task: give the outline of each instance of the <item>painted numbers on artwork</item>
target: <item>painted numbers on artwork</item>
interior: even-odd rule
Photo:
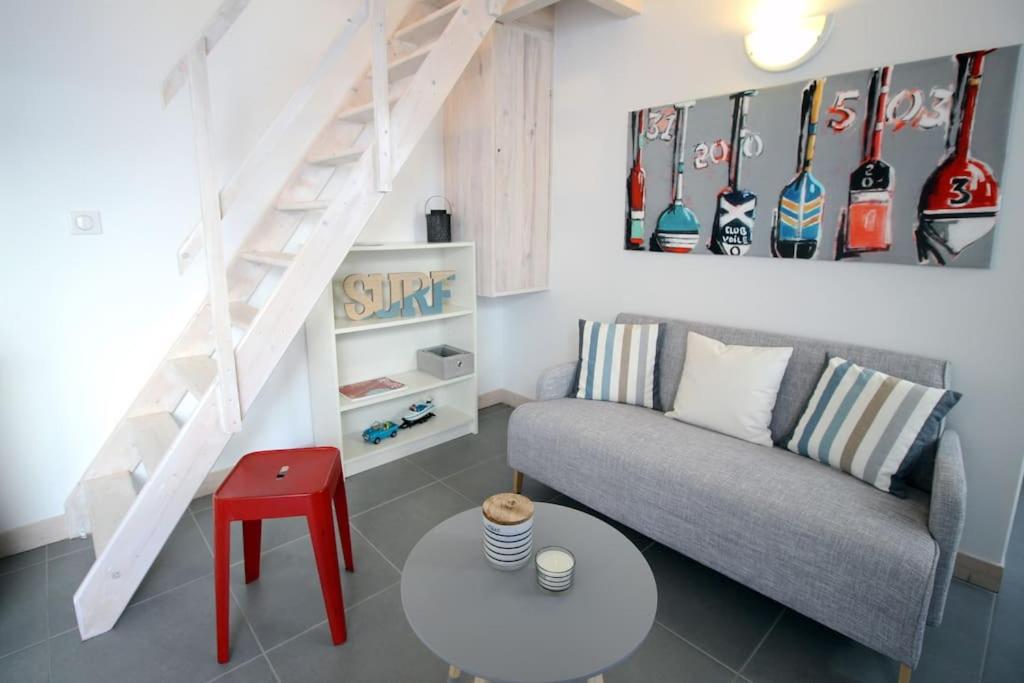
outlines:
[[[648,118],[645,129],[645,135],[648,140],[656,140],[658,139],[669,142],[673,141],[673,133],[675,121],[678,115],[677,107],[671,106],[648,110]]]
[[[909,88],[899,91],[889,99],[885,112],[885,125],[895,132],[908,127],[925,130],[948,125],[950,120],[953,96],[953,90],[947,87],[936,86],[931,88],[927,101],[921,88]],[[858,117],[854,107],[861,94],[860,89],[838,90],[828,111],[830,117],[826,124],[834,133],[840,134],[852,128]]]
[[[716,139],[710,146],[705,142],[701,142],[695,145],[693,153],[693,167],[697,170],[703,170],[710,166],[729,162],[732,152],[730,143],[722,139]],[[764,143],[760,134],[744,128],[741,134],[741,141],[740,145],[742,154],[745,158],[760,157],[764,150]]]

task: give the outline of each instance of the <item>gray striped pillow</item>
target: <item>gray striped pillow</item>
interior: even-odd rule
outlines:
[[[661,411],[659,384],[660,351],[664,324],[615,324],[581,320],[579,321],[580,337],[579,361],[576,398],[617,402],[642,406]]]
[[[786,446],[790,450],[846,472],[882,490],[904,497],[907,477],[912,466],[921,453],[939,438],[943,418],[962,396],[957,392],[925,386],[862,367],[842,358],[832,357],[829,362],[806,408]]]

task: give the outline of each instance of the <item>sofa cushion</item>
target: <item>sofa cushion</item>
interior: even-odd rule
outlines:
[[[780,388],[772,419],[771,430],[774,443],[779,444],[792,433],[809,400],[830,356],[841,356],[859,364],[930,387],[949,388],[947,379],[949,364],[943,361],[856,345],[753,330],[621,312],[615,320],[619,323],[666,323],[660,365],[661,370],[660,387],[663,405],[671,405],[678,388],[685,356],[687,332],[691,330],[729,344],[740,344],[754,346],[786,346],[794,349]],[[910,485],[930,492],[934,455],[933,448],[920,459],[910,478]]]
[[[788,449],[848,473],[882,490],[900,496],[905,496],[905,479],[915,461],[925,448],[934,446],[940,435],[942,420],[959,399],[961,394],[947,390],[928,387],[861,366],[840,357],[832,357],[792,436],[785,444]]]
[[[769,426],[781,381],[793,348],[754,347],[741,345],[727,345],[691,331],[688,335],[688,351],[679,387],[672,410],[666,416],[764,446],[772,446],[772,441]]]
[[[918,656],[939,551],[927,528],[928,499],[915,490],[905,499],[896,498],[829,467],[778,448],[763,447],[672,420],[651,410],[619,404],[562,399],[524,404],[513,413],[509,427],[509,465],[832,628],[901,661],[914,662]]]
[[[625,403],[663,410],[659,389],[661,342],[664,324],[643,325],[604,323],[580,319],[579,324],[579,364],[575,394],[577,398]]]

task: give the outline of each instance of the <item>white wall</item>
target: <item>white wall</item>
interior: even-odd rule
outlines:
[[[584,2],[568,0],[558,5],[555,56],[551,292],[506,302],[505,380],[508,388],[531,396],[541,368],[575,357],[576,318],[611,319],[617,311],[630,310],[856,342],[953,360],[956,387],[966,394],[949,421],[963,436],[968,480],[968,516],[962,551],[1001,563],[1022,470],[1019,391],[1024,375],[1024,306],[1024,271],[1018,262],[1024,250],[1024,110],[1020,105],[1024,87],[1019,78],[1008,157],[1002,185],[1006,192],[991,270],[948,270],[861,264],[781,262],[763,258],[720,259],[709,257],[680,258],[621,250],[626,111],[682,98],[698,98],[861,68],[949,54],[961,50],[1011,44],[1024,40],[1024,4],[1017,0],[978,0],[967,5],[950,0],[850,1],[828,5],[836,9],[836,26],[825,48],[810,63],[788,74],[758,72],[746,59],[741,40],[754,2],[646,0],[646,14],[626,21],[613,20]],[[798,290],[807,304],[800,310],[778,306],[778,292]]]
[[[0,199],[4,261],[0,277],[0,531],[62,514],[64,498],[206,292],[202,267],[179,277],[175,262],[176,248],[199,215],[187,90],[163,110],[159,88],[164,75],[193,40],[220,0],[141,2],[134,0],[0,0],[0,150]],[[209,59],[222,179],[237,167],[293,91],[310,73],[356,0],[303,0],[285,5],[277,0],[254,0]],[[246,418],[243,432],[231,440],[220,466],[253,449],[310,444],[311,432],[304,340],[300,332]],[[435,121],[364,234],[365,239],[425,239],[422,200],[444,189],[441,127]],[[94,208],[103,211],[103,236],[69,237],[68,211]]]

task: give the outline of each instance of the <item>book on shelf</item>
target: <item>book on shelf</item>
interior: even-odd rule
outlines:
[[[372,379],[345,385],[339,387],[339,392],[345,397],[351,400],[356,401],[368,398],[400,389],[404,387],[404,384],[388,377],[380,377]]]

